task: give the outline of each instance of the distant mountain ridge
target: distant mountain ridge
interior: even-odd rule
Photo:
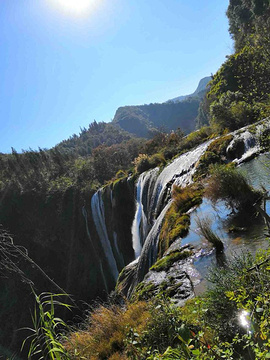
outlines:
[[[113,124],[117,125],[122,129],[130,133],[140,137],[149,137],[162,127],[166,131],[170,131],[175,130],[180,127],[186,134],[194,130],[196,126],[196,118],[198,114],[199,105],[206,91],[207,84],[211,79],[211,77],[206,77],[201,79],[196,90],[193,94],[179,97],[163,103],[153,103],[146,105],[124,106],[118,108],[112,121]]]
[[[212,76],[208,76],[206,77],[205,77],[200,80],[196,90],[192,94],[179,96],[175,98],[169,100],[166,102],[177,102],[187,100],[188,98],[197,97],[195,96],[203,97],[204,94],[207,87],[207,85],[212,78],[210,77]]]

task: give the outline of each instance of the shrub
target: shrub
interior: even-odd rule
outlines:
[[[136,159],[135,157],[134,163],[135,167],[135,171],[140,174],[144,172],[145,171],[149,170],[151,167],[150,161],[150,157],[148,155],[144,154],[139,154],[139,155]]]
[[[172,194],[173,202],[170,208],[165,215],[160,233],[159,242],[159,253],[158,257],[161,258],[163,254],[175,240],[179,237],[184,237],[188,234],[190,223],[190,216],[185,213],[192,208],[201,204],[202,200],[203,189],[197,185],[191,185],[183,188],[176,186],[173,187]]]
[[[165,158],[163,154],[158,153],[153,155],[152,155],[149,160],[150,163],[152,168],[162,165],[164,165],[166,162]]]
[[[216,155],[225,156],[226,154],[226,150],[229,144],[232,140],[233,139],[233,135],[224,135],[226,136],[221,136],[217,139],[212,141],[209,145],[207,151],[209,151],[215,153]]]
[[[197,163],[195,175],[194,173],[193,178],[195,180],[197,180],[208,175],[209,169],[211,165],[218,163],[222,163],[221,157],[213,152],[209,151],[206,151],[201,157],[198,163]]]
[[[175,210],[179,212],[184,213],[191,209],[191,208],[200,204],[201,204],[202,200],[202,196],[204,191],[202,187],[199,185],[194,184],[183,188],[182,188],[178,186],[173,186],[172,195],[172,197],[174,201]]]
[[[185,149],[190,149],[202,143],[208,139],[211,135],[212,134],[212,130],[210,127],[206,126],[198,130],[193,132],[188,135],[183,139],[183,143],[182,148]]]
[[[262,194],[261,192],[254,189],[248,184],[243,174],[242,174],[231,166],[221,165],[219,166],[214,166],[211,173],[211,176],[205,191],[205,195],[215,204],[217,201],[221,200],[225,202],[227,206],[234,210],[243,210],[247,211],[254,210],[254,204],[260,201]]]
[[[188,234],[190,223],[190,219],[189,215],[185,214],[181,215],[176,212],[173,204],[165,216],[160,234],[159,241],[159,253],[158,257],[161,258],[163,254],[176,239],[180,237],[183,238]]]

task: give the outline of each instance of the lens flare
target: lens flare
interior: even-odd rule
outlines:
[[[250,313],[244,310],[243,309],[239,315],[239,319],[240,325],[248,330],[250,326],[250,322],[249,317]]]
[[[59,5],[60,6],[67,11],[73,13],[82,14],[88,12],[92,6],[93,6],[95,1],[93,0],[56,0],[56,1]]]

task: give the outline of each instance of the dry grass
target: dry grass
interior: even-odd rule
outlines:
[[[219,252],[219,253],[223,251],[224,247],[222,240],[212,231],[211,226],[211,220],[207,217],[203,218],[197,218],[196,222],[198,227],[198,231],[199,235],[203,237],[208,241],[215,247],[217,252]]]
[[[129,304],[127,310],[115,305],[109,307],[101,306],[94,310],[88,320],[85,330],[79,330],[70,334],[69,341],[64,344],[72,359],[80,359],[99,360],[103,359],[114,360],[123,360],[128,359],[124,352],[125,342],[124,344],[128,331],[131,329],[139,333],[145,329],[150,317],[148,306],[146,302],[140,302],[133,304]]]

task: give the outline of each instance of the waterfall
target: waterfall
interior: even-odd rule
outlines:
[[[144,276],[148,270],[155,262],[157,258],[159,238],[159,236],[163,220],[166,213],[171,205],[171,200],[164,208],[156,220],[148,235],[146,239],[138,262],[137,273],[136,283],[142,281]]]
[[[144,276],[157,259],[159,236],[165,214],[171,205],[171,190],[173,185],[186,186],[192,182],[192,176],[195,171],[195,165],[206,150],[211,141],[209,141],[180,156],[167,166],[158,174],[158,168],[152,170],[141,174],[138,180],[136,189],[137,193],[137,207],[135,216],[132,227],[133,243],[133,247],[135,251],[135,257],[138,261],[136,275],[130,287],[129,296],[137,284],[142,281]],[[147,196],[146,200],[144,195]]]
[[[144,240],[146,237],[150,227],[151,219],[151,215],[149,211],[149,199],[151,199],[151,194],[153,186],[159,170],[159,168],[155,168],[150,171],[142,173],[139,178],[136,187],[136,194],[137,192],[136,201],[136,211],[132,226],[132,239],[133,247],[135,254],[135,260],[139,257],[141,252]]]
[[[196,163],[206,150],[211,141],[207,141],[193,150],[181,155],[177,158],[170,164],[164,168],[164,169],[160,174],[157,179],[152,197],[152,202],[151,209],[155,214],[156,218],[162,209],[166,204],[166,200],[164,204],[164,201],[168,191],[170,191],[173,185],[181,186],[185,186],[192,183],[192,176],[195,171],[194,166]]]
[[[162,210],[166,204],[166,194],[170,199],[170,192],[173,184],[180,186],[186,186],[192,182],[192,176],[195,170],[194,166],[204,152],[207,148],[210,142],[206,142],[195,149],[178,157],[170,164],[164,168],[158,176],[159,169],[157,168],[141,174],[138,180],[136,189],[137,193],[137,207],[135,216],[132,227],[133,242],[133,246],[135,253],[135,258],[138,258],[141,253],[143,245],[150,230],[157,218],[160,218],[159,213],[165,214]],[[160,221],[161,223],[163,219],[162,216]]]
[[[131,187],[118,187],[116,192],[113,185],[105,190],[98,190],[91,199],[92,216],[108,265],[116,282],[119,268],[132,260],[133,250],[136,261],[132,266],[132,274],[135,274],[129,293],[144,276],[157,259],[160,231],[164,217],[171,204],[171,192],[173,185],[184,187],[192,183],[192,177],[196,170],[196,164],[214,139],[202,144],[190,151],[179,156],[163,169],[157,168],[142,173],[138,178],[136,186],[134,199]],[[227,150],[227,161],[242,162],[260,151],[260,141],[270,133],[270,121],[266,122],[260,122],[255,128],[246,127],[229,134],[233,136]],[[107,200],[113,206],[106,206],[106,216],[114,215],[105,221],[105,212],[102,194],[106,195]],[[136,201],[136,210],[132,207]],[[118,242],[122,246],[118,249]],[[129,201],[127,206],[126,199]]]
[[[233,135],[233,139],[228,146],[226,151],[230,158],[230,153],[232,153],[231,161],[232,160],[238,165],[252,158],[258,154],[263,150],[263,145],[260,144],[260,137],[264,138],[264,134],[266,131],[266,137],[268,136],[270,129],[270,117],[257,123],[256,128],[251,127],[255,125],[249,125],[245,127],[235,131],[230,134]]]
[[[116,262],[111,245],[107,231],[105,220],[104,205],[102,198],[102,190],[100,189],[92,196],[91,202],[92,214],[96,229],[106,257],[108,263],[112,274],[115,281],[116,282],[119,274]]]
[[[101,260],[99,258],[96,253],[95,248],[92,241],[88,225],[88,217],[87,212],[85,208],[85,206],[83,206],[82,211],[83,216],[85,220],[86,226],[86,231],[91,244],[97,260],[99,264],[99,267],[102,278],[106,292],[108,293],[108,287],[106,279],[103,268]]]

